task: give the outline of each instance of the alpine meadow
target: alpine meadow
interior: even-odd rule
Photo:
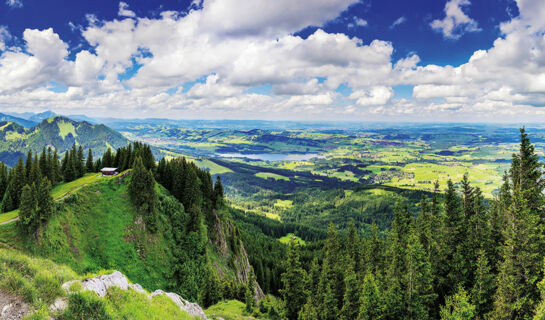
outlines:
[[[245,320],[545,320],[545,2],[541,0],[273,0],[194,0],[156,1],[4,0],[0,2],[0,320],[129,320],[162,319]]]

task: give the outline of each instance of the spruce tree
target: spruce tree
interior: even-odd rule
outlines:
[[[128,192],[132,201],[136,207],[144,216],[144,218],[149,228],[153,231],[155,229],[157,221],[156,212],[156,207],[157,197],[155,189],[155,181],[151,172],[145,168],[140,158],[136,158],[135,165],[131,173],[130,181],[128,187]]]
[[[482,318],[491,311],[492,307],[493,296],[495,291],[495,282],[494,275],[491,271],[485,251],[481,249],[478,254],[475,276],[475,280],[471,292],[471,300],[476,308],[477,315]]]
[[[289,247],[286,263],[286,270],[282,275],[282,279],[283,287],[280,291],[284,299],[286,306],[286,317],[291,320],[294,320],[298,318],[298,314],[306,299],[303,279],[306,279],[306,273],[301,264],[300,259],[300,249],[298,243],[292,242]]]
[[[37,201],[35,191],[36,190],[35,186],[30,187],[27,183],[22,189],[20,205],[19,209],[19,217],[18,224],[21,231],[25,234],[30,235],[37,230],[39,219],[37,211]]]
[[[340,319],[349,320],[356,319],[360,311],[360,298],[361,294],[360,290],[360,286],[358,282],[354,268],[353,263],[349,263],[346,271],[345,280],[345,293],[343,301],[343,305],[340,314]]]
[[[50,193],[51,191],[51,185],[48,179],[44,177],[41,181],[36,191],[37,205],[38,207],[37,212],[37,216],[41,224],[50,218],[54,211],[54,202],[52,197]]]
[[[466,291],[461,286],[458,291],[453,295],[446,298],[445,306],[441,307],[441,313],[440,311],[441,320],[470,320],[475,318],[476,314],[474,305],[472,305],[470,301]]]
[[[95,172],[93,156],[92,151],[90,148],[88,151],[88,154],[86,162],[86,171],[89,172]]]
[[[381,294],[379,290],[379,287],[376,282],[375,278],[372,273],[367,273],[364,278],[361,295],[360,307],[359,313],[357,319],[360,320],[374,320],[383,319],[385,314],[384,311],[385,311],[381,301]]]
[[[408,237],[408,244],[405,259],[405,272],[403,276],[403,283],[405,290],[405,296],[404,300],[406,305],[406,314],[409,319],[428,319],[430,315],[430,308],[435,298],[435,293],[433,292],[431,268],[428,257],[421,244],[418,235],[413,230]]]

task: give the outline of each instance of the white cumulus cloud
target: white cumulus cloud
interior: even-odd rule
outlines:
[[[468,32],[476,32],[481,31],[476,21],[468,16],[463,10],[463,7],[467,7],[471,4],[469,0],[449,0],[446,4],[444,10],[446,16],[442,19],[437,19],[431,22],[430,26],[435,30],[443,34],[444,38],[455,39],[459,39],[464,34]]]

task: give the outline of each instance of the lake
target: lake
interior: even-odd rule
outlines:
[[[227,158],[246,158],[255,160],[270,161],[302,161],[309,160],[313,158],[324,158],[324,156],[317,154],[313,153],[305,154],[282,154],[272,153],[252,154],[230,153],[218,153],[217,156]]]

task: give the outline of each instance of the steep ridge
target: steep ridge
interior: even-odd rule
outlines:
[[[211,270],[214,277],[227,284],[234,292],[231,297],[242,299],[243,293],[236,295],[252,280],[256,298],[262,297],[263,293],[251,275],[252,271],[244,246],[237,234],[237,230],[226,213],[221,209],[217,211],[213,225],[205,234],[199,236],[188,234],[181,247],[173,238],[174,218],[183,221],[189,220],[189,214],[183,211],[183,206],[160,185],[156,185],[158,196],[158,218],[160,222],[155,233],[151,231],[128,197],[127,185],[129,179],[116,178],[112,179],[104,178],[84,186],[58,202],[56,213],[51,217],[46,226],[39,230],[36,239],[31,243],[27,240],[26,245],[32,253],[49,258],[58,263],[66,264],[79,273],[96,272],[105,269],[116,269],[127,275],[130,279],[141,284],[145,289],[151,292],[158,289],[173,291],[191,301],[200,300],[200,294],[185,288],[192,283],[199,287],[207,276],[206,270]],[[194,237],[209,237],[201,258],[197,253],[199,245]],[[187,256],[181,278],[179,261],[176,257]],[[197,263],[198,259],[202,259],[204,265],[214,266],[205,270]]]

